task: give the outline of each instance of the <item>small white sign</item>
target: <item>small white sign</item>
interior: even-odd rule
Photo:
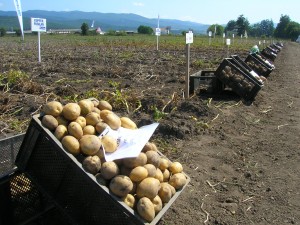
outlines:
[[[228,45],[229,47],[231,40],[230,39],[226,39],[226,45]]]
[[[223,38],[225,38],[225,33],[223,33]]]
[[[265,44],[265,40],[263,40],[264,45]]]
[[[31,18],[31,31],[40,32],[46,32],[46,19],[40,18]]]
[[[186,44],[190,44],[193,43],[193,35],[192,31],[188,31],[190,32],[186,33]]]
[[[161,29],[160,28],[156,28],[155,36],[156,34],[156,36],[160,36],[161,34]]]
[[[212,31],[208,31],[210,32],[208,34],[210,38],[212,35]]]
[[[259,41],[258,44],[261,45],[261,41]]]
[[[234,38],[234,34],[232,34],[233,39]]]

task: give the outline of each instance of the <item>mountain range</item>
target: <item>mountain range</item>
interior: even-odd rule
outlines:
[[[80,29],[82,23],[88,23],[90,26],[94,20],[94,28],[100,27],[102,31],[115,30],[125,30],[136,31],[140,25],[149,26],[153,28],[157,27],[157,19],[150,19],[136,14],[114,13],[87,12],[77,11],[55,11],[35,10],[23,11],[23,22],[24,30],[30,30],[30,18],[44,18],[47,22],[47,30],[52,29]],[[159,19],[160,28],[171,27],[171,33],[178,33],[182,31],[192,29],[195,33],[204,34],[209,26],[210,25],[193,22],[177,20],[175,19]],[[8,30],[19,28],[19,25],[17,15],[15,11],[0,11],[0,28],[2,27]]]

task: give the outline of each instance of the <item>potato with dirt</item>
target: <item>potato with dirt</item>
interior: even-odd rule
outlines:
[[[76,103],[69,103],[67,104],[63,107],[62,114],[64,117],[65,118],[70,121],[76,120],[77,117],[80,116],[81,111],[80,106]]]
[[[64,125],[58,125],[54,132],[54,136],[59,140],[61,141],[63,137],[67,135],[68,133],[67,127]]]
[[[43,116],[41,121],[42,125],[51,131],[54,131],[58,126],[58,122],[54,116],[50,115],[47,115]]]
[[[76,122],[71,122],[68,126],[68,133],[73,136],[77,139],[78,139],[78,140],[82,138],[83,134],[83,131],[81,125]]]
[[[186,184],[187,180],[186,176],[182,173],[177,173],[175,174],[170,177],[169,184],[172,186],[177,190],[181,189],[185,184]]]
[[[152,199],[157,195],[160,188],[160,181],[155,178],[151,177],[147,177],[138,184],[136,192],[138,198],[147,197],[150,199]]]
[[[133,184],[129,177],[122,175],[116,175],[111,181],[109,185],[109,188],[111,192],[117,196],[122,198],[123,197],[127,196],[129,194],[133,187]]]
[[[96,154],[100,149],[101,145],[101,140],[95,135],[85,135],[79,140],[81,151],[84,155],[92,156]]]
[[[99,157],[95,155],[93,156],[89,156],[84,159],[82,163],[82,165],[85,170],[86,171],[90,173],[95,175],[96,174],[98,173],[101,168],[101,161]]]
[[[123,162],[124,166],[128,167],[129,168],[134,168],[138,166],[144,166],[147,162],[147,157],[145,153],[141,152],[137,157],[133,158],[124,158]]]
[[[107,162],[104,162],[101,167],[100,173],[101,173],[104,179],[109,180],[118,175],[119,175],[120,171],[119,167],[118,166],[115,162],[111,161]]]
[[[59,116],[62,112],[63,108],[63,106],[60,102],[56,101],[52,101],[47,103],[43,106],[42,111],[45,115],[51,115],[55,117]]]
[[[65,138],[64,136],[61,142],[64,148],[70,153],[74,155],[79,155],[80,153],[80,144],[78,140],[74,137],[70,135],[66,135]]]
[[[79,107],[80,105],[81,111],[81,115],[85,116],[86,115],[91,112],[92,112],[93,108],[94,108],[94,104],[91,100],[87,99],[82,99],[84,100],[80,100],[78,103]]]
[[[144,197],[140,199],[139,200],[137,203],[137,211],[140,216],[145,220],[148,222],[151,222],[155,217],[155,209],[154,205],[150,199],[146,197]]]
[[[104,135],[101,139],[101,141],[103,148],[105,152],[112,153],[116,151],[118,147],[118,145],[117,140],[113,137],[109,135]]]

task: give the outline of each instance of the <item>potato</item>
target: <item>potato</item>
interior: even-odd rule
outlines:
[[[88,172],[95,175],[96,174],[97,174],[101,167],[101,161],[99,157],[95,155],[96,156],[89,156],[84,159],[82,163],[83,168]]]
[[[151,200],[154,206],[155,214],[156,214],[162,210],[162,202],[161,198],[157,195],[154,199]]]
[[[78,116],[74,122],[78,122],[76,123],[80,124],[80,125],[83,129],[86,125],[86,121],[85,117],[81,116],[79,116],[79,118]]]
[[[138,166],[144,166],[147,162],[147,157],[145,153],[141,152],[138,156],[139,157],[133,158],[124,158],[123,163],[126,167],[130,168],[134,168]]]
[[[69,123],[70,122],[61,115],[57,117],[56,118],[58,122],[58,125],[63,125],[67,127]]]
[[[51,115],[55,117],[59,116],[62,113],[63,107],[61,103],[57,101],[52,101],[47,103],[43,106],[42,111],[44,113],[46,114],[44,115]]]
[[[94,106],[94,108],[98,107],[99,103],[100,102],[96,99],[93,99],[91,100]]]
[[[160,188],[160,182],[156,178],[148,177],[147,177],[138,184],[137,188],[136,193],[139,198],[146,197],[147,197],[150,199],[152,199],[157,195]]]
[[[159,167],[160,161],[160,157],[158,153],[155,151],[151,150],[149,151],[148,151],[145,153],[147,157],[147,162],[148,164],[152,164],[156,167]]]
[[[172,162],[174,163],[171,163],[168,169],[169,169],[169,170],[172,174],[181,173],[183,171],[183,167],[181,163],[177,162]]]
[[[57,128],[58,124],[58,122],[54,116],[50,115],[45,115],[44,117],[43,115],[42,122],[41,120],[43,126],[47,128],[51,131],[53,131]]]
[[[81,125],[76,122],[71,122],[68,126],[68,133],[73,136],[77,139],[78,139],[78,140],[82,138],[83,134],[83,131]]]
[[[165,182],[169,181],[170,175],[170,173],[168,169],[165,169],[163,172],[163,181]]]
[[[170,177],[169,184],[171,185],[177,190],[181,189],[186,183],[187,181],[186,176],[182,173],[177,173],[175,174]]]
[[[101,146],[101,141],[97,136],[93,135],[84,135],[79,141],[81,149],[81,152],[86,155],[92,156],[96,154],[99,150]]]
[[[109,125],[111,129],[116,130],[118,130],[121,126],[121,121],[119,117],[114,113],[113,112],[109,113],[102,117],[102,111],[100,112],[101,118],[105,123]]]
[[[156,167],[153,165],[151,164],[147,164],[143,166],[147,169],[148,173],[148,177],[155,177],[156,173]]]
[[[161,186],[159,190],[158,194],[161,199],[163,203],[168,203],[172,197],[173,196],[171,187],[170,187],[171,185],[167,183],[161,183]]]
[[[108,126],[107,124],[101,121],[102,122],[98,122],[95,126],[95,130],[96,128],[97,133],[101,134]]]
[[[102,145],[105,151],[106,152],[111,153],[116,151],[118,146],[117,141],[114,137],[108,135],[104,135],[101,139]]]
[[[122,198],[122,201],[131,208],[134,208],[135,206],[135,199],[133,195],[132,194],[128,194]]]
[[[100,109],[99,109],[96,107],[95,106],[92,110],[92,112],[94,112],[100,115]]]
[[[62,114],[67,120],[71,121],[75,120],[78,116],[80,116],[81,111],[80,106],[76,103],[69,103],[67,104],[63,107]]]
[[[99,102],[97,107],[101,110],[108,110],[112,111],[112,107],[109,102],[105,101],[106,100],[103,100],[99,101]]]
[[[163,182],[163,175],[162,171],[158,168],[156,169],[156,173],[154,177],[155,178],[157,179],[161,182]]]
[[[83,130],[83,135],[87,135],[87,134],[91,135],[95,135],[96,134],[96,130],[94,126],[90,125],[88,125],[84,127]]]
[[[80,145],[78,140],[74,137],[70,135],[68,135],[64,137],[63,138],[61,142],[64,148],[69,152],[74,155],[78,155],[80,152]]]
[[[157,151],[157,148],[155,144],[151,142],[147,142],[144,147],[143,146],[142,152],[146,152],[152,150],[153,151]]]
[[[97,173],[95,176],[97,183],[101,184],[99,185],[107,186],[108,183],[106,179],[104,179],[101,173]]]
[[[91,112],[94,107],[94,103],[91,100],[87,99],[82,99],[84,100],[80,100],[78,103],[79,107],[80,105],[81,111],[81,115],[85,116],[86,115]]]
[[[109,180],[118,175],[119,175],[119,168],[115,162],[111,161],[109,162],[104,162],[101,167],[101,170],[100,170],[103,177],[105,179]]]
[[[98,113],[94,112],[92,112],[88,113],[85,117],[87,126],[88,125],[90,125],[94,126],[101,121],[100,116]]]
[[[154,206],[150,199],[146,197],[144,197],[140,199],[137,204],[137,209],[138,213],[142,218],[148,222],[150,222],[154,219],[155,215],[155,211]]]
[[[69,133],[68,132],[68,131],[66,126],[64,125],[58,125],[56,129],[55,128],[54,136],[59,140],[60,140]]]
[[[141,181],[147,177],[148,176],[148,172],[146,168],[142,166],[138,166],[131,170],[129,177],[130,177],[130,178],[133,182],[137,182]]]
[[[122,175],[116,175],[111,181],[109,185],[109,188],[112,193],[119,197],[123,197],[127,196],[132,189],[133,188],[133,184],[129,177]]]
[[[122,117],[120,118],[121,122],[121,126],[124,128],[131,129],[137,129],[137,126],[130,118],[126,117]]]
[[[162,158],[161,156],[160,160],[159,169],[160,167],[161,171],[163,171],[169,167],[171,162],[167,159],[166,158]]]

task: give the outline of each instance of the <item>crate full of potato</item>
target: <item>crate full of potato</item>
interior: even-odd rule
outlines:
[[[95,99],[85,99],[75,103],[69,103],[64,105],[57,101],[47,102],[42,109],[41,114],[33,116],[16,160],[18,167],[28,175],[44,193],[50,196],[61,211],[71,224],[93,225],[106,224],[156,224],[188,184],[190,179],[184,172],[181,162],[172,162],[159,152],[155,143],[151,142],[149,133],[145,132],[145,127],[138,128],[133,120],[127,117],[122,117],[113,112],[112,106],[106,101],[99,101]],[[122,132],[127,133],[137,140],[119,137]]]

